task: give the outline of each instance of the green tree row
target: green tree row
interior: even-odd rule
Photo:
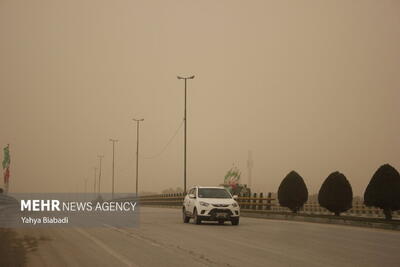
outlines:
[[[364,205],[371,207],[376,207],[382,209],[387,220],[392,220],[392,211],[400,210],[400,175],[398,171],[389,164],[385,164],[378,168],[372,177],[364,193]],[[351,185],[344,174],[336,171],[332,173],[326,178],[321,187],[318,194],[318,200],[320,205],[338,216],[342,213],[352,208],[353,193]],[[291,171],[282,181],[278,190],[278,198],[280,205],[289,208],[292,212],[296,213],[301,209],[308,199],[308,191],[303,179],[297,172]]]

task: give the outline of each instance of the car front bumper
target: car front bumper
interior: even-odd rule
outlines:
[[[202,206],[198,208],[199,212],[198,216],[202,218],[202,220],[208,220],[212,221],[221,220],[229,220],[233,218],[238,218],[240,215],[240,211],[239,207],[204,207]]]

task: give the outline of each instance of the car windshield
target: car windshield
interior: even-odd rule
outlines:
[[[201,198],[231,198],[231,196],[225,189],[215,188],[199,188],[198,191],[198,197]]]

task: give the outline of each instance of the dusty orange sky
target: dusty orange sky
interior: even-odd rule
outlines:
[[[11,144],[11,192],[84,191],[84,180],[88,178],[88,190],[93,188],[94,166],[98,165],[97,154],[104,154],[102,184],[103,191],[111,190],[111,138],[119,139],[116,149],[116,190],[120,192],[134,191],[135,169],[136,128],[132,118],[136,116],[146,118],[141,127],[141,152],[143,156],[154,156],[163,148],[180,124],[183,117],[183,82],[176,79],[177,74],[195,74],[196,78],[188,83],[188,184],[216,185],[222,182],[224,174],[234,164],[242,170],[243,183],[247,183],[247,158],[249,149],[254,154],[253,187],[255,191],[276,191],[282,178],[293,169],[302,175],[311,193],[315,193],[329,173],[339,170],[347,176],[356,195],[362,194],[374,171],[382,164],[388,163],[400,170],[400,1],[369,0],[349,1],[176,1],[122,1],[88,0],[62,1],[46,0],[36,1],[0,0],[0,146]],[[140,159],[140,191],[157,191],[183,185],[183,128],[163,153],[154,159]]]

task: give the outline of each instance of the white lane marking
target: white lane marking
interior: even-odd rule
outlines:
[[[121,255],[116,252],[101,241],[93,236],[87,232],[81,229],[77,228],[75,228],[75,230],[82,234],[102,248],[121,262],[126,265],[132,267],[136,267],[139,265],[136,265],[129,261],[128,259]]]
[[[158,244],[153,242],[152,241],[145,238],[141,237],[137,235],[132,232],[127,231],[123,229],[118,228],[107,224],[103,224],[104,226],[109,228],[113,230],[129,236],[135,238],[139,240],[144,241],[151,244],[152,245],[156,247],[160,247],[162,246]]]

